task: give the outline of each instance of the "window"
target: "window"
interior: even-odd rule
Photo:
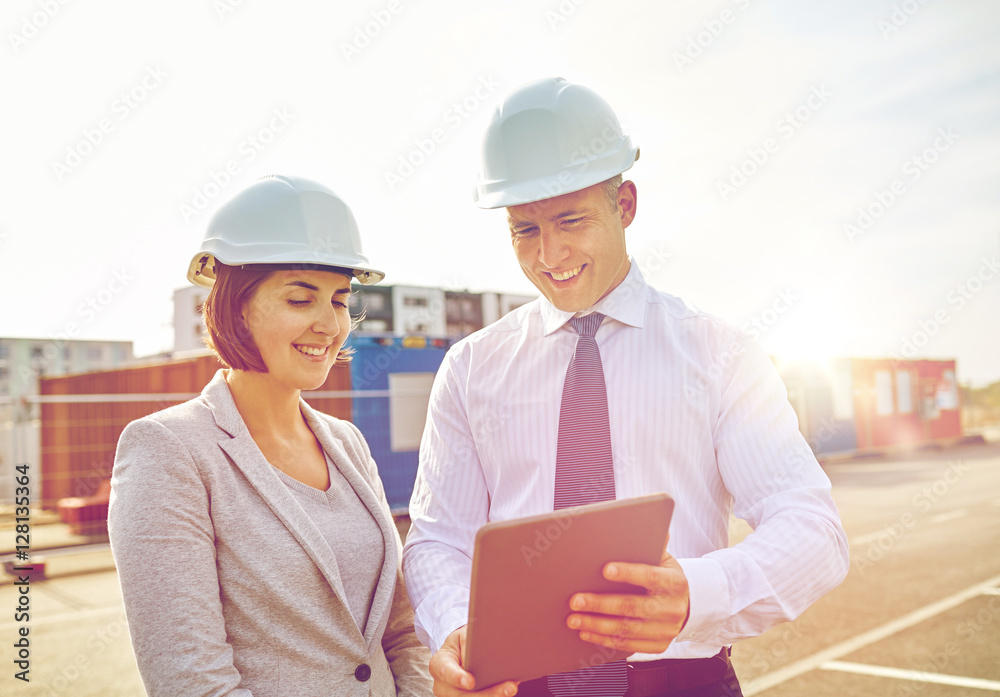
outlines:
[[[383,293],[375,292],[365,294],[365,306],[368,311],[375,312],[380,312],[384,310],[386,297]]]
[[[420,373],[392,373],[388,375],[390,423],[390,446],[393,453],[418,450],[426,416],[430,393],[435,374],[430,371]]]
[[[417,307],[425,307],[428,305],[428,301],[426,297],[420,297],[408,296],[404,298],[404,306]]]
[[[896,386],[898,410],[900,414],[908,414],[913,412],[911,373],[908,371],[900,371],[896,373]]]
[[[384,320],[380,319],[367,319],[362,322],[361,326],[365,331],[374,332],[385,332],[389,331],[388,323]]]
[[[939,383],[936,390],[935,401],[938,408],[954,410],[959,408],[959,404],[957,383],[954,371],[950,370],[945,370]]]
[[[880,416],[887,416],[893,414],[893,405],[892,374],[886,370],[880,370],[875,372],[875,390],[876,414]]]

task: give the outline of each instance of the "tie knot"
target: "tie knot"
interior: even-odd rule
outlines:
[[[594,337],[597,330],[604,319],[604,315],[596,312],[582,317],[573,317],[568,321],[581,337]]]

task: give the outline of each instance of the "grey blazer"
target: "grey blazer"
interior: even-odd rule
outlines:
[[[120,438],[113,471],[109,531],[135,656],[146,688],[150,696],[329,697],[433,694],[427,668],[430,654],[415,638],[412,613],[400,571],[400,542],[371,453],[356,426],[317,412],[301,401],[301,408],[314,435],[375,518],[384,538],[384,562],[365,627],[359,628],[348,607],[343,585],[351,583],[351,569],[341,567],[322,535],[258,449],[239,414],[221,369],[199,397],[129,424]]]

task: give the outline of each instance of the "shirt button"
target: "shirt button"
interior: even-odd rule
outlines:
[[[360,664],[356,669],[354,673],[357,680],[363,682],[367,681],[371,675],[371,668],[366,664]]]

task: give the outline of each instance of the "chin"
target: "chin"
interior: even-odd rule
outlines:
[[[555,297],[547,296],[547,299],[558,309],[565,312],[577,312],[586,309],[595,303],[585,303],[584,301],[561,297]]]

